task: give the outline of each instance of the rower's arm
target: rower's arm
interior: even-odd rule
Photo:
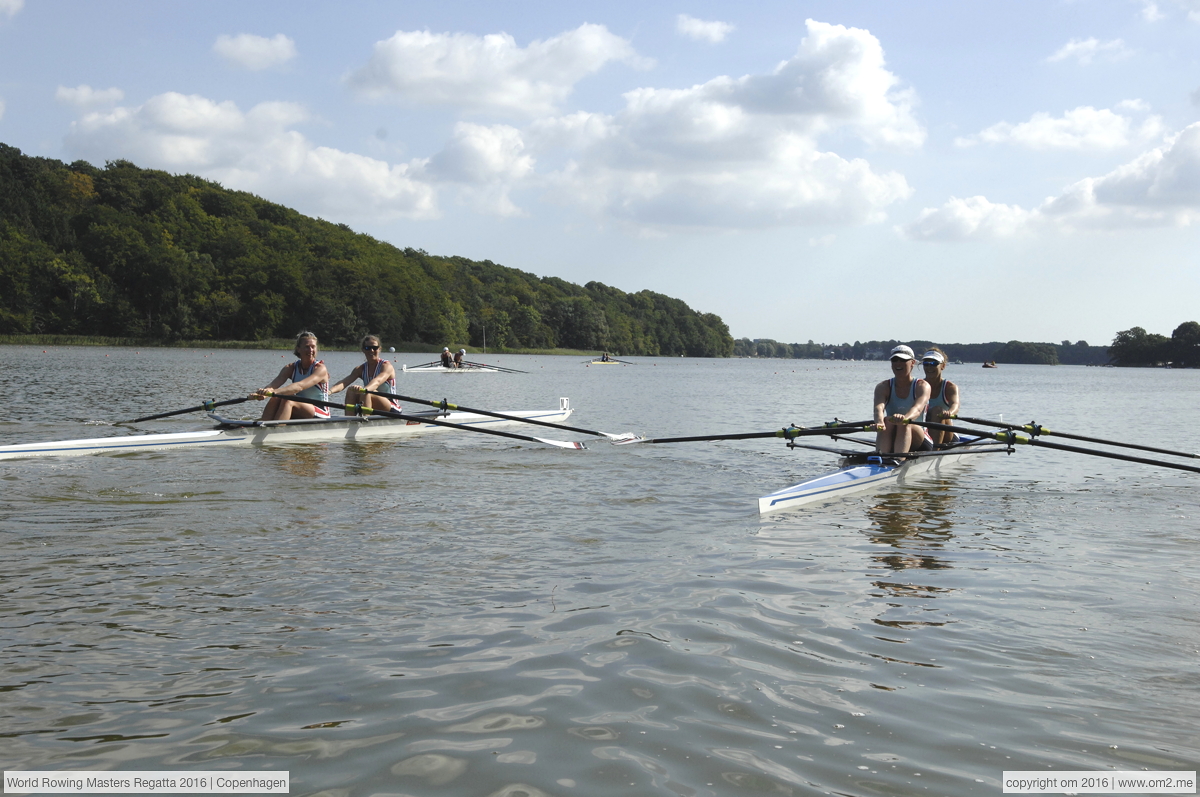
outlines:
[[[958,386],[952,382],[947,382],[944,395],[947,405],[947,415],[956,416],[960,410],[960,400]]]
[[[887,402],[890,396],[890,386],[888,380],[884,380],[877,385],[874,392],[874,420],[876,424],[882,426],[884,422]]]
[[[361,365],[354,368],[350,374],[337,382],[330,385],[329,391],[331,395],[336,394],[341,392],[358,380],[362,367]]]
[[[285,384],[290,377],[292,372],[293,364],[288,364],[283,367],[279,373],[270,383],[256,391],[251,397],[260,397],[267,391],[273,391]]]
[[[925,380],[921,379],[916,381],[913,388],[914,401],[912,406],[909,410],[903,417],[906,421],[915,419],[922,416],[925,412],[930,398],[931,392],[930,386]]]

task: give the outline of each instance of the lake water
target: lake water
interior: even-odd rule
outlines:
[[[1037,449],[985,456],[946,479],[759,518],[756,497],[833,467],[831,454],[787,450],[782,440],[619,446],[588,437],[588,451],[571,451],[451,431],[398,442],[162,452],[0,462],[0,759],[5,770],[290,770],[292,795],[998,795],[1003,770],[1200,770],[1200,475]],[[656,436],[743,432],[869,416],[872,385],[888,375],[887,364],[643,358],[630,366],[584,367],[577,358],[473,355],[529,374],[399,376],[401,393],[494,409],[552,409],[568,395],[579,427]],[[280,352],[13,347],[0,347],[0,370],[10,394],[0,444],[130,433],[111,421],[244,394],[266,383],[287,360]],[[1200,371],[963,365],[947,373],[962,386],[965,414],[1200,452]],[[203,415],[142,424],[140,432],[203,428]],[[349,352],[324,355],[336,378],[358,363]],[[529,427],[534,435],[572,440],[570,433]]]

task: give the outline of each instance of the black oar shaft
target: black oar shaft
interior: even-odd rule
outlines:
[[[1138,444],[1120,442],[1050,430],[1035,424],[1019,425],[958,416],[959,420],[969,423],[1008,429],[1025,431],[1033,435],[1040,435],[1055,436],[1080,441],[1147,451],[1157,453],[1188,458],[1200,458],[1198,454],[1182,452]]]
[[[606,433],[560,424],[485,410],[467,407],[445,401],[431,401],[408,396],[358,388],[360,392],[443,409],[451,409],[513,421],[554,428],[566,431],[582,433],[602,437],[609,437]]]
[[[293,395],[277,395],[282,400],[293,401],[331,408],[356,410],[364,413],[441,426],[521,440],[530,442],[545,443],[546,441],[530,436],[461,424],[431,418],[423,416],[415,416],[403,413],[326,401]]]
[[[241,403],[250,399],[242,397],[218,402],[214,401],[205,402],[199,406],[146,416],[121,423],[139,423],[145,421],[159,419],[199,411],[210,411],[217,407],[231,405]]]
[[[1089,449],[1055,443],[1034,438],[1027,438],[1013,432],[992,433],[980,430],[968,430],[951,425],[913,420],[909,423],[927,428],[959,432],[986,437],[1005,443],[1041,447],[1077,453],[1186,471],[1200,473],[1200,467],[1191,466],[1151,459]]]
[[[779,438],[792,439],[803,436],[830,435],[848,432],[871,424],[872,422],[837,424],[826,427],[809,429],[798,427],[789,427],[769,432],[761,432],[651,439],[642,442],[648,443],[673,443],[770,438]]]

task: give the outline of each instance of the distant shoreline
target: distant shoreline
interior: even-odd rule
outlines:
[[[165,341],[150,339],[77,335],[0,334],[0,345],[58,346],[148,348],[204,349],[289,350],[294,347],[294,340],[289,338],[276,338],[252,341],[208,340],[193,340]],[[520,354],[554,356],[598,356],[603,352],[571,349],[520,349],[489,350],[486,355],[492,356]],[[387,344],[395,349],[395,353],[419,353],[438,354],[444,347],[434,344],[412,343]],[[472,355],[485,355],[481,349],[460,343],[446,344],[453,351],[464,348]],[[358,347],[351,345],[329,345],[322,343],[321,348],[325,351],[358,351]]]

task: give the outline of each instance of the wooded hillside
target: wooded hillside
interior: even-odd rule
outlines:
[[[647,355],[730,356],[734,345],[727,327],[717,315],[693,311],[683,301],[649,291],[630,293],[593,281],[583,286],[494,264],[394,247],[345,226],[307,217],[286,207],[191,175],[177,176],[116,160],[101,169],[81,161],[68,165],[55,160],[24,156],[19,150],[0,143],[0,334],[74,334],[176,340],[250,340],[290,336],[309,328],[330,343],[348,343],[371,331],[390,343],[466,344],[491,348],[570,348]]]

